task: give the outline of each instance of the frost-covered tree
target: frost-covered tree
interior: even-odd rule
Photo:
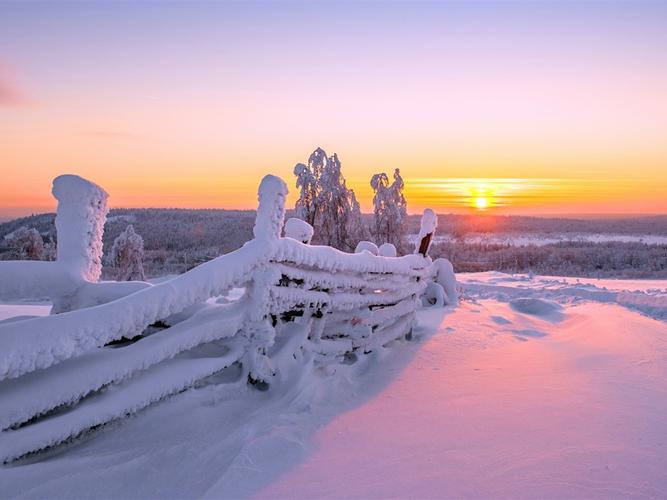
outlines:
[[[144,280],[145,276],[143,267],[144,247],[143,237],[136,233],[132,225],[128,225],[125,230],[115,239],[112,247],[110,259],[113,265],[117,270],[117,281],[123,281]]]
[[[14,258],[22,260],[42,260],[44,256],[44,245],[43,240],[39,232],[35,228],[30,228],[22,226],[4,237],[6,243],[12,253]]]
[[[348,234],[352,241],[358,242],[369,238],[369,232],[366,226],[363,222],[360,205],[353,191],[350,189],[350,194],[351,210],[348,225]]]
[[[374,227],[374,236],[378,244],[389,243],[400,249],[404,246],[405,229],[404,225],[407,214],[407,204],[403,194],[404,184],[399,168],[394,170],[393,181],[390,185],[388,177],[385,173],[375,174],[371,179],[370,183],[374,193],[373,201],[375,222]]]
[[[296,216],[313,226],[318,212],[320,187],[320,180],[325,166],[328,161],[325,150],[318,148],[309,156],[308,164],[298,163],[294,169],[294,173],[297,178],[296,186],[299,191],[300,195],[295,207]]]
[[[43,255],[42,260],[51,261],[55,261],[57,254],[57,246],[55,241],[51,237],[43,246]]]
[[[320,179],[320,190],[318,194],[318,204],[320,211],[319,227],[325,244],[341,249],[350,249],[349,240],[347,231],[352,209],[350,191],[346,186],[345,180],[341,172],[341,165],[336,153],[326,160]]]
[[[297,178],[296,184],[299,191],[299,197],[296,203],[295,210],[298,217],[312,225],[315,229],[315,240],[320,243],[332,246],[342,250],[349,251],[353,250],[357,241],[365,236],[359,204],[352,189],[347,188],[345,179],[341,170],[341,164],[336,154],[329,157],[323,149],[317,148],[310,156],[307,165],[300,163],[295,166],[294,172]]]

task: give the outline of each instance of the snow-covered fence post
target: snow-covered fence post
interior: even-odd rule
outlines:
[[[254,237],[257,239],[263,239],[275,240],[280,238],[285,215],[285,201],[288,191],[286,184],[281,178],[273,175],[266,175],[262,180],[258,189],[258,206],[255,224],[253,230]]]
[[[87,180],[75,175],[62,175],[54,179],[52,193],[58,201],[57,215],[55,221],[58,239],[57,246],[57,262],[62,265],[70,273],[81,279],[95,283],[100,277],[102,265],[102,236],[108,210],[107,205],[108,194],[99,186]]]
[[[274,270],[269,267],[264,266],[255,271],[253,278],[246,290],[251,302],[244,331],[247,342],[247,349],[243,362],[248,373],[248,381],[259,388],[264,389],[271,377],[275,374],[275,370],[267,354],[267,350],[274,343],[275,335],[275,325],[269,320],[269,287],[276,278]],[[285,214],[285,202],[288,190],[284,181],[277,176],[266,175],[262,180],[258,189],[258,206],[255,224],[253,230],[254,238],[260,242],[263,252],[268,247],[274,246],[280,237],[283,226]]]
[[[415,253],[419,253],[424,257],[426,257],[432,241],[433,236],[437,227],[437,215],[430,209],[425,209],[421,219],[421,225],[419,234],[415,242]]]

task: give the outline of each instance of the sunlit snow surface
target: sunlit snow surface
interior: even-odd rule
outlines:
[[[1,497],[153,497],[170,498],[258,496],[264,498],[296,497],[305,498],[450,497],[459,498],[663,498],[667,489],[667,319],[667,281],[585,280],[480,273],[457,275],[463,286],[459,308],[430,308],[419,312],[420,327],[413,342],[403,342],[354,363],[325,372],[295,364],[283,385],[276,384],[265,394],[248,388],[244,380],[234,381],[233,374],[184,393],[70,445],[0,469]],[[0,314],[36,314],[13,305],[0,307]]]
[[[22,317],[33,316],[43,316],[48,315],[51,309],[51,304],[46,302],[42,303],[26,303],[4,304],[0,304],[0,321],[11,320],[16,320]]]

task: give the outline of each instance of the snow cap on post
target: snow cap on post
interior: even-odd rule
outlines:
[[[424,211],[421,220],[421,225],[419,234],[415,242],[415,249],[414,253],[419,253],[426,257],[434,234],[437,227],[437,216],[433,210],[427,208]]]
[[[380,246],[378,250],[378,254],[379,256],[388,257],[395,257],[397,256],[397,252],[396,248],[393,244],[389,243],[385,243]]]
[[[57,214],[55,222],[57,231],[57,261],[67,267],[71,272],[85,280],[93,282],[97,281],[100,277],[102,265],[102,237],[108,209],[107,204],[108,194],[99,186],[76,175],[66,174],[55,178],[53,182],[52,194],[58,201]]]
[[[285,236],[292,238],[305,244],[310,244],[311,241],[314,234],[314,230],[312,226],[306,222],[298,218],[289,218],[285,223]]]
[[[280,238],[285,214],[285,199],[288,192],[288,188],[282,179],[273,175],[266,175],[261,182],[258,191],[258,206],[255,224],[253,230],[254,237],[258,239],[276,239]]]
[[[360,241],[357,245],[355,249],[355,253],[362,253],[363,251],[367,251],[373,255],[379,255],[379,250],[376,244],[372,242],[368,241]]]

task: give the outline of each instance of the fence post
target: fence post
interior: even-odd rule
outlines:
[[[275,369],[267,354],[268,348],[273,344],[275,336],[275,327],[268,318],[269,287],[275,282],[276,277],[270,267],[264,266],[254,271],[252,282],[247,288],[247,292],[251,306],[244,329],[244,333],[247,343],[246,352],[242,361],[248,372],[248,381],[257,388],[261,390],[266,390],[271,379],[275,373]],[[285,200],[288,190],[284,181],[277,176],[266,175],[262,180],[258,189],[258,205],[256,219],[253,230],[254,238],[268,244],[280,238],[285,216]]]
[[[421,221],[420,233],[415,243],[415,253],[418,253],[425,257],[427,256],[433,236],[437,227],[437,215],[430,209],[425,209],[422,216]]]
[[[258,206],[255,224],[253,230],[254,237],[257,239],[276,239],[280,238],[285,216],[285,200],[288,190],[284,181],[279,177],[272,175],[266,175],[262,180],[258,189]]]
[[[57,215],[55,221],[57,232],[57,262],[62,264],[68,271],[78,278],[93,282],[97,281],[100,277],[102,265],[102,237],[108,209],[107,204],[108,194],[99,186],[76,175],[62,175],[54,179],[52,193],[58,201]]]

